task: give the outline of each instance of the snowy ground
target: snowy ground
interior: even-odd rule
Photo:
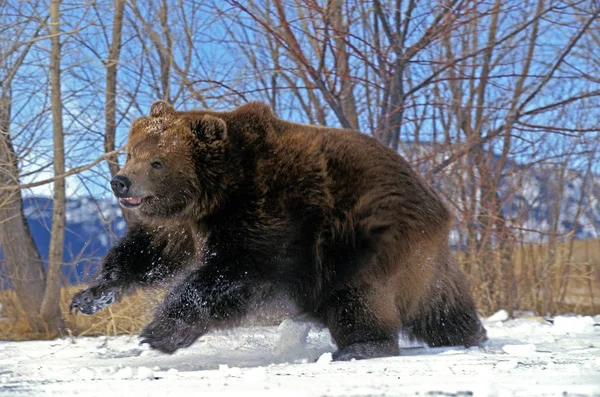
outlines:
[[[404,395],[437,396],[477,396],[481,395],[508,396],[600,396],[600,317],[556,317],[552,322],[537,318],[525,317],[506,321],[505,313],[500,312],[485,321],[490,341],[482,348],[427,348],[402,342],[402,355],[398,357],[350,362],[329,362],[334,347],[326,330],[311,328],[305,346],[298,345],[295,339],[303,334],[303,325],[286,322],[284,326],[243,328],[207,335],[190,348],[182,350],[171,356],[151,351],[134,336],[65,339],[50,341],[16,342],[0,342],[0,396],[74,395],[91,396],[165,396],[178,394],[212,396],[397,396]]]

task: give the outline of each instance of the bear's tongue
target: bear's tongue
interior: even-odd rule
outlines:
[[[127,203],[133,205],[137,205],[141,204],[142,198],[138,198],[140,197],[136,198],[120,198],[119,200]]]

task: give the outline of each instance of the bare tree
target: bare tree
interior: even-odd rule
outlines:
[[[62,272],[66,218],[66,205],[65,178],[57,178],[54,182],[54,186],[52,226],[45,293],[41,308],[41,315],[47,326],[49,334],[63,333],[64,325],[60,305],[60,301],[62,282]],[[58,176],[65,175],[65,147],[64,140],[62,100],[61,93],[61,51],[60,0],[52,0],[50,7],[50,25],[51,41],[50,64],[52,121],[53,127],[53,154],[54,174]]]
[[[444,195],[457,216],[452,242],[484,313],[501,308],[535,310],[543,314],[566,309],[573,290],[584,290],[593,307],[600,273],[581,257],[577,237],[598,234],[600,214],[596,204],[600,183],[598,164],[600,138],[598,99],[600,95],[599,4],[585,0],[434,0],[381,0],[366,2],[345,0],[187,1],[181,0],[82,2],[59,11],[59,1],[52,1],[51,33],[44,38],[46,5],[10,0],[0,3],[7,17],[0,19],[0,179],[0,236],[6,269],[25,312],[39,320],[41,310],[52,334],[62,328],[58,308],[64,240],[65,180],[76,176],[89,195],[102,196],[109,191],[107,181],[119,171],[118,157],[130,120],[146,113],[150,102],[162,97],[182,108],[228,109],[253,99],[267,101],[279,116],[297,121],[356,129],[373,135],[411,161]],[[26,224],[22,202],[26,189],[55,184],[52,239],[47,282],[42,261]],[[39,93],[38,76],[50,76],[51,90]]]
[[[9,278],[20,304],[28,319],[33,331],[37,333],[42,330],[39,314],[45,288],[45,272],[42,260],[33,239],[23,211],[22,194],[19,188],[19,159],[14,147],[11,136],[12,83],[40,32],[44,22],[34,16],[14,23],[9,31],[13,33],[12,38],[2,33],[0,40],[0,74],[2,81],[0,97],[0,185],[10,188],[0,191],[0,242]],[[9,10],[16,15],[24,15],[27,13],[19,8]],[[9,4],[3,2],[0,8],[8,13]],[[27,35],[32,30],[33,34]]]
[[[106,71],[105,106],[105,126],[104,145],[106,153],[115,151],[115,141],[117,125],[116,120],[117,75],[119,59],[121,48],[122,34],[123,16],[125,0],[114,0],[114,16],[112,30],[112,41],[110,45],[108,57],[105,63]],[[112,177],[119,172],[119,165],[116,156],[110,156],[107,160]]]
[[[533,172],[547,172],[537,167],[542,157],[566,160],[561,167],[587,167],[573,160],[588,152],[586,141],[568,133],[598,137],[598,128],[589,122],[584,126],[576,122],[581,116],[565,113],[567,108],[575,110],[599,95],[598,81],[589,81],[594,74],[580,69],[576,54],[586,40],[592,42],[599,11],[597,5],[583,1],[561,2],[542,0],[531,2],[503,1],[377,1],[368,4],[349,1],[318,3],[300,0],[291,1],[239,2],[230,0],[237,14],[222,8],[221,15],[230,17],[229,33],[232,45],[245,55],[256,76],[263,75],[252,88],[260,95],[272,101],[274,89],[278,91],[277,107],[301,110],[306,121],[356,128],[350,120],[356,112],[360,130],[373,134],[414,161],[432,182],[441,185],[457,211],[462,227],[455,245],[465,253],[464,266],[473,281],[484,310],[530,306],[539,298],[526,297],[528,287],[518,282],[519,265],[512,259],[518,247],[519,230],[528,227],[534,212],[513,213],[514,202],[522,199],[521,186]],[[534,265],[542,272],[535,278],[546,282],[536,287],[542,292],[540,312],[556,311],[556,259],[549,259],[550,265]],[[559,226],[567,204],[558,193],[545,203],[557,209],[550,230],[536,226],[540,233],[554,236],[551,245],[561,243],[563,232]],[[556,29],[565,29],[559,40],[548,37]],[[580,219],[589,196],[574,211]],[[574,14],[568,17],[562,10],[570,6]],[[278,80],[263,78],[267,70]],[[558,182],[559,189],[566,189],[564,180]]]
[[[109,50],[108,58],[105,63],[106,71],[105,106],[105,123],[104,146],[105,153],[115,153],[106,158],[109,168],[110,174],[113,178],[119,171],[118,155],[115,152],[115,146],[117,127],[117,110],[116,106],[117,90],[117,75],[122,39],[123,20],[124,16],[125,0],[114,0],[114,13],[112,31],[112,38]],[[121,211],[127,222],[130,223],[133,216],[131,212]]]

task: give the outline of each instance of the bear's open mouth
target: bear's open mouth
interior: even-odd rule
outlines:
[[[142,198],[140,197],[128,197],[126,198],[119,198],[119,201],[118,199],[120,205],[126,208],[131,208],[139,206],[142,202]]]

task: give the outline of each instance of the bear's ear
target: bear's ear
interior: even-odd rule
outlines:
[[[160,100],[153,103],[150,108],[150,117],[162,117],[166,118],[175,116],[176,113],[174,109],[170,104],[162,100]]]
[[[225,121],[218,117],[207,115],[205,115],[197,119],[193,119],[191,122],[191,128],[198,138],[202,140],[214,141],[215,140],[225,140],[227,136],[227,127]]]

